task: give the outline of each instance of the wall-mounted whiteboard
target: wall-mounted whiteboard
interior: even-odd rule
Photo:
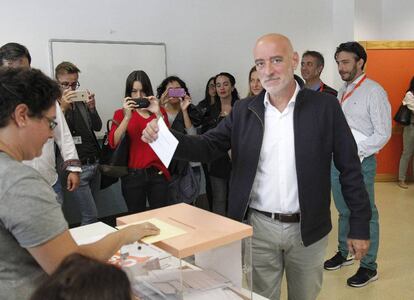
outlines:
[[[156,88],[167,75],[166,52],[166,47],[165,43],[124,42],[116,41],[100,41],[82,40],[50,39],[49,45],[51,68],[51,75],[54,79],[54,70],[57,65],[63,61],[68,61],[74,63],[82,72],[79,74],[80,90],[87,89],[95,93],[96,103],[97,108],[103,122],[105,125],[107,120],[112,118],[115,110],[121,108],[125,90],[125,82],[128,74],[135,70],[144,70],[149,76],[155,93]],[[104,125],[101,134],[105,131]]]

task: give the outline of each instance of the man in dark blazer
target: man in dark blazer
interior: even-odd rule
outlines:
[[[241,221],[246,217],[255,230],[252,241],[253,271],[253,290],[269,299],[279,299],[282,275],[286,272],[289,299],[315,299],[321,289],[324,257],[327,244],[327,235],[332,228],[330,210],[330,166],[332,159],[341,173],[342,192],[351,212],[348,242],[350,250],[359,259],[365,255],[369,245],[369,223],[371,211],[367,193],[364,186],[356,145],[338,102],[331,95],[302,88],[294,78],[294,71],[299,63],[299,58],[287,37],[279,34],[268,34],[258,39],[254,51],[255,64],[264,90],[261,94],[236,103],[230,115],[214,129],[200,136],[184,136],[174,132],[180,143],[174,156],[179,159],[208,162],[231,149],[233,166],[229,192],[229,217]],[[158,127],[155,120],[144,130],[142,140],[152,143],[157,137]]]

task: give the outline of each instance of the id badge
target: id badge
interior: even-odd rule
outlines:
[[[83,144],[82,143],[82,141],[81,136],[73,136],[73,140],[75,145]]]

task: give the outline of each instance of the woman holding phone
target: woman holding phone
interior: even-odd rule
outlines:
[[[177,76],[169,76],[163,80],[157,89],[157,96],[160,100],[161,105],[165,108],[171,128],[184,134],[196,135],[196,131],[195,127],[200,125],[201,119],[199,110],[192,104],[191,105],[192,100],[185,82]],[[178,191],[176,183],[184,176],[188,175],[188,168],[190,165],[198,183],[198,190],[201,177],[200,163],[190,163],[173,159],[169,167],[169,170],[172,177],[172,184],[170,184],[170,200],[174,203],[185,201],[186,202],[191,203],[195,201],[198,194],[193,197],[187,197]]]
[[[128,175],[121,178],[122,193],[127,205],[129,212],[138,212],[145,211],[147,199],[149,203],[150,209],[159,208],[167,205],[168,197],[168,182],[170,179],[170,174],[167,168],[163,164],[150,146],[141,140],[142,131],[152,119],[162,117],[169,127],[168,117],[164,109],[159,107],[158,101],[153,95],[152,85],[148,76],[144,71],[140,70],[131,72],[126,80],[125,97],[123,101],[123,108],[116,111],[114,115],[111,129],[109,133],[109,145],[114,149],[125,133],[129,139],[130,146],[129,150]],[[148,99],[147,107],[139,108],[138,103],[142,105],[146,101],[141,98]]]

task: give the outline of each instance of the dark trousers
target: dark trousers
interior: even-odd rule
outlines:
[[[146,169],[136,169],[130,170],[129,174],[121,178],[122,193],[127,205],[129,213],[141,212],[146,210],[146,204],[148,199],[150,209],[160,208],[166,206],[168,202],[168,183],[163,174],[159,174],[151,168]]]
[[[205,180],[206,185],[205,188],[207,197],[209,205],[209,210],[212,211],[213,209],[213,200],[212,189],[211,184],[210,177],[207,164],[202,164],[203,172],[204,170]]]

